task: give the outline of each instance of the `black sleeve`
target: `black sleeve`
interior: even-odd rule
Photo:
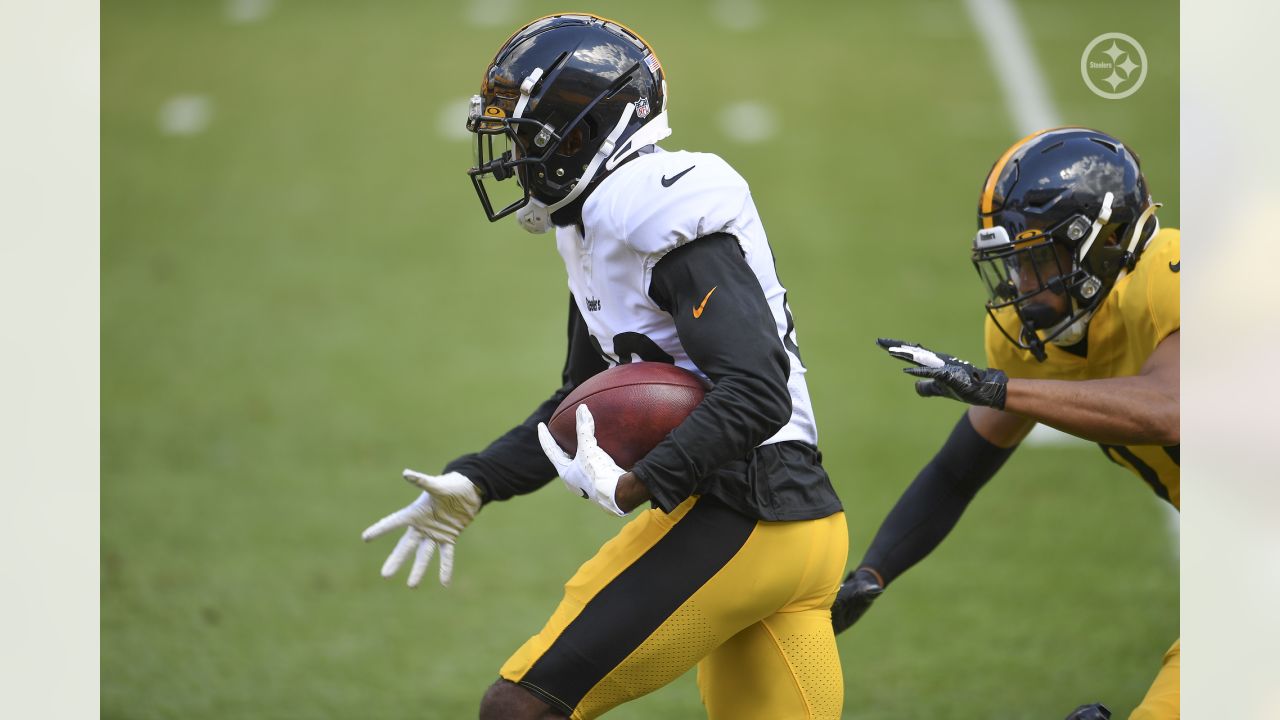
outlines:
[[[975,430],[966,411],[936,456],[919,473],[881,525],[860,566],[874,569],[881,577],[885,585],[928,555],[946,537],[976,494],[1000,468],[1015,448],[1001,448],[989,442]]]
[[[780,430],[790,419],[792,408],[788,386],[789,362],[761,285],[744,258],[736,239],[720,233],[695,240],[665,255],[654,268],[649,293],[652,299],[673,317],[681,344],[693,361],[714,383],[700,406],[632,469],[636,476],[647,487],[659,507],[668,512],[695,491],[698,481],[729,461],[745,458],[754,448]]]
[[[576,302],[570,297],[568,333],[568,349],[562,376],[562,385],[523,422],[494,441],[482,451],[457,458],[445,466],[444,472],[460,472],[480,488],[484,501],[503,500],[539,489],[556,476],[556,471],[541,449],[536,430],[538,423],[548,421],[558,405],[577,385],[606,367],[604,360],[593,348],[586,326],[578,311]]]

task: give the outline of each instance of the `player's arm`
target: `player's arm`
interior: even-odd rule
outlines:
[[[1033,420],[1007,412],[987,407],[975,406],[968,409],[966,415],[976,432],[991,444],[1001,448],[1013,448],[1021,442],[1037,423]]]
[[[860,565],[874,570],[885,586],[934,550],[950,532],[977,493],[1004,463],[1033,423],[1009,414],[985,408],[973,408],[962,416],[941,448],[910,484],[883,522]]]
[[[1004,409],[1093,442],[1126,445],[1178,445],[1180,441],[1180,366],[1179,333],[1174,331],[1156,347],[1138,374],[1133,376],[1081,381],[1041,380],[1009,378]]]
[[[368,541],[403,528],[404,533],[385,561],[381,571],[382,577],[391,577],[411,555],[414,560],[407,581],[411,588],[419,585],[432,558],[438,552],[440,559],[439,579],[444,586],[449,584],[452,573],[455,544],[459,535],[475,517],[484,502],[504,499],[538,489],[554,478],[555,471],[538,442],[537,425],[549,418],[562,399],[579,383],[604,368],[604,361],[590,349],[585,326],[571,297],[569,320],[569,347],[562,377],[562,386],[523,423],[496,440],[483,451],[461,457],[448,464],[440,476],[432,476],[405,469],[404,478],[422,490],[421,495],[411,504],[384,517],[362,532],[362,539]]]
[[[832,608],[834,630],[839,633],[857,621],[890,582],[931,553],[952,530],[976,494],[1000,468],[1035,423],[1024,418],[990,408],[974,407],[963,415],[941,448],[907,488],[883,522],[857,569],[847,577]]]
[[[696,239],[666,254],[653,269],[649,295],[673,317],[680,341],[689,356],[714,384],[701,403],[670,435],[635,466],[619,483],[618,503],[650,494],[661,509],[668,512],[695,491],[697,481],[731,460],[742,458],[788,423],[792,410],[788,387],[789,363],[763,289],[745,259],[736,239],[724,233]]]
[[[568,345],[561,386],[524,421],[494,441],[482,451],[462,456],[446,465],[445,472],[459,472],[475,483],[485,501],[503,500],[539,489],[556,477],[556,470],[544,453],[537,434],[537,424],[548,421],[562,400],[579,384],[608,366],[591,345],[588,330],[572,297],[569,304]]]
[[[1003,410],[1095,442],[1131,445],[1179,445],[1179,377],[1180,373],[1179,332],[1175,330],[1160,342],[1137,375],[1093,380],[1045,380],[1007,377],[1000,369],[982,369],[952,356],[900,340],[879,339],[878,344],[892,355],[913,364],[904,371],[917,377],[916,389],[919,395],[948,397],[975,405]]]

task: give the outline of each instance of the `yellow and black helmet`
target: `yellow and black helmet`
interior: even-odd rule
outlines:
[[[1089,319],[1122,273],[1132,268],[1156,227],[1153,215],[1158,206],[1152,201],[1136,153],[1112,136],[1087,128],[1069,127],[1040,131],[1017,142],[999,157],[985,179],[979,199],[977,232],[971,257],[989,292],[987,310],[1010,341],[1043,360],[1046,341],[1068,346],[1083,339]],[[1065,312],[1037,300],[1046,290],[1071,297]],[[1021,327],[1009,327],[1008,314],[995,312],[1012,305]]]

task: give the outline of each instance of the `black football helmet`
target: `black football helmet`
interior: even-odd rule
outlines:
[[[1122,274],[1133,268],[1157,225],[1153,215],[1159,206],[1150,197],[1137,155],[1114,137],[1091,129],[1068,127],[1041,131],[1017,142],[996,161],[983,184],[978,211],[979,229],[973,244],[972,259],[989,292],[987,311],[1008,340],[1043,361],[1047,342],[1069,347],[1084,339],[1090,318]],[[1043,302],[1043,291],[1070,296],[1064,313]],[[1012,305],[1020,327],[1012,327],[1007,313],[995,312]]]
[[[550,214],[580,198],[620,163],[670,134],[666,112],[664,73],[651,47],[638,35],[618,23],[592,14],[551,14],[521,27],[503,44],[485,72],[480,94],[471,98],[466,128],[475,134],[476,164],[468,172],[490,222],[527,207],[518,217],[525,228],[538,233],[550,228]],[[515,177],[519,189],[514,200],[495,210],[485,177],[501,182]]]

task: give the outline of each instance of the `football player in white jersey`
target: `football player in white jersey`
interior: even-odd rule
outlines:
[[[587,14],[560,14],[537,19],[508,38],[487,68],[480,94],[472,98],[467,127],[476,137],[477,163],[469,172],[489,220],[511,216],[534,234],[554,230],[570,288],[567,361],[557,390],[529,418],[482,450],[447,463],[438,477],[406,470],[406,476],[424,491],[417,501],[366,529],[365,540],[402,527],[405,533],[382,569],[389,577],[413,554],[409,585],[418,585],[437,546],[442,583],[451,577],[454,541],[484,504],[537,490],[559,474],[571,491],[622,517],[647,500],[652,502],[578,570],[546,626],[515,652],[481,700],[481,718],[594,717],[670,682],[695,665],[703,701],[711,718],[839,718],[844,688],[830,617],[848,544],[843,509],[824,470],[792,317],[747,183],[724,160],[712,154],[664,151],[656,144],[668,136],[665,71],[647,42],[618,23]],[[544,428],[554,409],[577,384],[608,367],[639,360],[673,363],[711,380],[712,388],[690,416],[627,473],[594,442],[594,421],[588,410],[579,410],[577,457],[565,455]],[[505,187],[515,196],[500,205],[490,195]]]

